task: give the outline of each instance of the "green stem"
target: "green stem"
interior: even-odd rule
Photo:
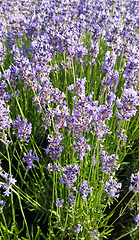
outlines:
[[[65,232],[68,219],[68,211],[67,209],[66,219],[64,229],[62,236],[61,240],[62,239],[63,240],[63,239]]]
[[[8,240],[10,240],[9,234],[8,233],[8,229],[5,217],[3,213],[3,211],[1,207],[1,212],[4,223],[6,229],[6,233],[8,238]]]
[[[115,239],[118,240],[128,235],[134,231],[131,231]]]
[[[13,189],[11,190],[16,194],[18,198],[21,211],[23,217],[26,227],[28,235],[28,239],[31,240],[28,227],[26,219],[24,213],[21,201],[19,194]]]
[[[75,73],[74,68],[73,57],[72,59],[72,63],[73,75],[74,85],[75,83]]]
[[[13,198],[13,194],[11,191],[11,203],[12,211],[13,221],[15,224],[15,212]],[[10,175],[12,175],[11,168],[11,163],[10,156],[8,148],[8,145],[6,145],[6,150],[8,158],[9,165],[9,169]]]
[[[51,232],[53,232],[51,218],[52,220],[52,214],[54,202],[55,186],[55,171],[53,171],[53,186],[52,195],[52,199],[51,212],[49,218],[49,232],[53,233]],[[49,238],[50,240],[50,235]]]

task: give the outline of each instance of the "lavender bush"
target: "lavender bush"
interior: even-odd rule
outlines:
[[[138,83],[139,69],[139,23],[138,18],[139,6],[136,1],[86,0],[71,0],[67,1],[37,0],[9,1],[3,0],[0,4],[0,126],[0,186],[1,190],[0,197],[0,239],[19,239],[35,240],[40,239],[87,239],[105,239],[111,237],[114,229],[114,223],[126,213],[128,207],[134,200],[138,201],[139,185],[139,173],[136,165],[131,175],[131,181],[124,197],[120,197],[123,191],[122,182],[118,178],[118,173],[128,165],[124,162],[125,157],[131,152],[138,137],[139,129],[139,115],[138,111],[139,101]],[[117,235],[116,240],[128,235],[133,238],[137,232],[139,219],[137,211],[134,228],[126,229],[122,236]],[[119,206],[132,191],[132,196],[127,204],[122,207],[117,218],[109,224]],[[116,203],[115,208],[107,215],[105,210]]]

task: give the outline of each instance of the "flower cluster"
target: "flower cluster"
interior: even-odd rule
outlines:
[[[55,161],[56,160],[58,160],[58,157],[61,156],[63,150],[62,141],[63,135],[58,132],[57,133],[53,133],[53,135],[50,135],[49,133],[47,140],[48,138],[49,143],[49,147],[48,145],[47,149],[45,149],[47,155],[49,153],[51,159]]]
[[[89,157],[85,157],[93,145],[94,150],[92,160],[94,167],[90,169],[90,173],[99,169],[95,163],[99,163],[100,169],[109,180],[103,185],[107,194],[111,197],[120,197],[117,193],[121,187],[121,183],[118,183],[114,177],[115,172],[119,167],[117,155],[106,152],[102,146],[98,152],[99,143],[102,142],[108,147],[109,139],[117,139],[117,136],[106,136],[113,133],[112,126],[116,111],[117,118],[121,120],[128,120],[137,113],[137,106],[139,106],[139,95],[137,91],[139,62],[139,38],[138,31],[133,29],[139,26],[136,3],[125,1],[113,0],[65,0],[24,0],[20,1],[14,0],[8,2],[4,0],[0,2],[0,63],[3,74],[0,75],[0,141],[8,146],[10,142],[8,139],[8,135],[12,122],[9,116],[9,108],[5,104],[11,96],[16,97],[20,93],[17,86],[24,86],[27,91],[33,90],[35,96],[33,101],[43,121],[42,127],[49,130],[48,141],[45,151],[54,162],[47,165],[47,170],[51,171],[62,172],[60,178],[61,184],[65,184],[68,189],[69,196],[67,198],[71,209],[75,203],[75,197],[71,191],[75,192],[86,202],[89,193],[92,193],[92,187],[88,188],[87,180],[83,178],[88,175],[87,164],[90,168]],[[32,127],[32,123],[27,124],[27,119],[22,120],[19,114],[13,124],[14,130],[13,132],[21,142],[29,143]],[[77,191],[75,186],[77,177],[80,172],[79,166],[76,164],[65,166],[64,158],[62,155],[65,150],[63,143],[67,139],[72,147],[72,154],[66,154],[73,159],[66,159],[66,162],[71,162],[81,161],[85,158],[85,173],[81,176],[79,190]],[[4,188],[4,195],[9,197],[11,188],[16,181],[11,174],[4,173],[0,165],[0,176],[5,179],[5,183],[1,183],[0,187]],[[31,149],[29,152],[24,154],[22,160],[26,165],[26,171],[35,166],[34,161],[40,160]],[[131,183],[130,188],[134,193],[139,192],[139,173],[131,175]],[[81,71],[77,72],[78,77],[76,81],[74,76],[74,84],[71,84],[73,79],[70,79],[70,86],[66,89],[71,73],[74,75],[78,64]],[[123,128],[116,132],[119,139],[124,144],[127,139]],[[96,229],[91,234],[90,238],[99,239],[100,234]],[[13,93],[10,95],[4,91],[7,86],[6,81],[10,84]],[[56,203],[56,207],[62,207],[64,200],[57,197]],[[75,232],[78,233],[84,229],[79,223],[75,228]],[[11,53],[14,64],[12,64],[6,69],[9,64],[7,60]],[[100,78],[98,72],[101,65],[100,58],[104,55]],[[63,93],[58,88],[54,88],[53,84],[65,88]],[[87,97],[85,89],[90,93],[89,84],[94,90]],[[0,206],[3,207],[5,202],[0,200]],[[139,222],[138,214],[134,221]],[[58,64],[53,64],[58,57]],[[61,165],[56,161],[61,158]],[[63,140],[63,139],[67,133],[67,138]],[[91,60],[87,61],[88,56]],[[86,78],[82,76],[87,74]],[[63,83],[65,75],[65,84]],[[54,132],[51,132],[52,127]]]
[[[92,235],[94,239],[99,239],[100,234],[97,230],[93,230],[95,231],[91,232],[91,237]]]
[[[83,157],[88,154],[85,152],[88,150],[90,151],[91,149],[90,144],[89,146],[86,142],[88,141],[83,137],[79,137],[77,141],[78,142],[73,141],[73,147],[74,153],[77,152],[78,157],[79,155],[79,160],[82,161],[83,161]]]
[[[57,198],[56,203],[56,207],[62,207],[62,205],[64,201],[64,199],[60,200],[62,201],[58,200],[61,198]]]
[[[9,130],[11,126],[12,120],[9,116],[8,114],[10,111],[9,106],[7,106],[7,108],[4,106],[5,104],[4,100],[0,99],[0,131],[3,130],[9,131],[7,130]]]
[[[134,117],[137,111],[136,106],[139,106],[139,99],[138,92],[132,88],[128,88],[130,89],[124,89],[123,91],[122,100],[118,98],[116,101],[117,106],[122,109],[119,111],[118,109],[116,113],[117,114],[117,118],[121,119],[122,120],[129,120],[133,115]]]
[[[74,102],[74,108],[71,114],[71,115],[67,121],[67,123],[69,130],[70,131],[72,132],[74,126],[74,136],[77,137],[79,136],[83,129],[87,131],[91,130],[90,129],[90,125],[92,118],[90,113],[92,97],[93,96],[93,92],[92,91],[88,97],[85,97],[85,88],[86,78],[82,78],[82,79],[77,78],[76,83],[77,84],[73,84],[68,87],[68,91],[70,91],[74,92],[75,96],[73,97],[72,98]]]
[[[5,89],[7,86],[7,85],[4,80],[1,79],[1,74],[0,72],[0,77],[1,81],[0,79],[0,99],[4,100],[6,103],[10,98],[10,97],[9,93],[5,91]]]
[[[4,100],[0,99],[0,141],[4,143],[5,145],[9,145],[11,143],[9,142],[11,141],[7,140],[7,136],[6,132],[9,132],[12,122],[12,120],[9,116],[9,111],[10,113],[9,106],[6,107],[5,104]]]
[[[131,88],[134,86],[136,87],[138,80],[137,82],[137,77],[139,65],[139,58],[138,54],[135,53],[138,52],[138,49],[135,48],[137,46],[134,46],[134,48],[132,46],[131,51],[131,56],[129,56],[128,61],[125,65],[126,67],[125,72],[124,70],[123,76],[125,80],[124,86],[126,89]]]
[[[36,151],[33,152],[33,154],[31,149],[27,154],[25,153],[24,152],[24,157],[22,159],[23,162],[27,164],[26,169],[27,170],[32,169],[30,168],[35,167],[37,166],[33,164],[32,161],[38,161],[39,159],[38,155],[37,158],[35,155]]]
[[[55,162],[54,166],[52,163],[49,163],[47,166],[47,170],[53,171],[60,172],[61,165],[59,164],[61,163],[57,163],[57,165]]]
[[[67,120],[70,113],[69,108],[68,110],[67,106],[60,107],[60,105],[58,105],[54,110],[53,108],[52,113],[54,117],[53,121],[54,120],[56,132],[59,128],[61,128],[67,127]]]
[[[17,77],[18,73],[18,69],[17,66],[13,65],[10,65],[8,69],[6,69],[4,74],[3,77],[4,79],[10,82],[11,86],[12,86],[16,87],[19,81],[18,81]]]
[[[45,77],[43,77],[39,79],[40,83],[38,92],[39,92],[39,93],[37,97],[34,97],[33,103],[34,101],[35,105],[38,109],[37,113],[38,112],[39,113],[41,112],[41,108],[44,108],[44,110],[46,106],[51,102],[52,102],[53,98],[52,93],[53,95],[52,91],[53,87],[52,89],[52,85],[50,81],[49,82],[49,78]]]
[[[108,196],[115,198],[114,197],[118,198],[120,194],[117,194],[118,190],[121,189],[122,185],[121,183],[117,183],[115,179],[114,180],[113,176],[110,176],[109,178],[109,182],[106,181],[105,187],[104,191],[108,194]]]
[[[134,221],[137,223],[139,223],[139,214],[135,217]]]
[[[75,49],[75,53],[77,57],[82,58],[88,53],[88,49],[87,51],[86,47],[83,46],[83,43],[78,42],[80,43],[76,44]]]
[[[12,141],[10,141],[7,139],[7,135],[4,131],[3,133],[0,133],[1,138],[0,141],[4,143],[4,145],[8,146]]]
[[[117,87],[119,80],[118,81],[119,77],[119,74],[117,70],[116,69],[113,73],[113,70],[111,70],[108,72],[108,76],[106,80],[106,77],[103,77],[102,82],[101,80],[102,89],[108,88],[112,90],[113,92],[117,92]]]
[[[63,174],[64,173],[61,178],[61,184],[63,184],[67,185],[68,190],[69,189],[73,189],[73,183],[77,180],[77,176],[76,175],[80,173],[80,172],[79,168],[77,164],[73,164],[73,165],[63,167],[62,170]]]
[[[88,188],[87,181],[88,180],[84,180],[83,183],[80,184],[79,193],[82,194],[83,201],[86,201],[87,199],[88,193],[91,193],[92,195],[92,187]]]
[[[5,59],[6,54],[7,54],[5,50],[5,46],[1,43],[3,42],[0,42],[0,65],[3,65],[3,63]]]
[[[109,51],[107,51],[105,55],[105,61],[103,62],[103,66],[102,70],[108,73],[108,72],[113,70],[114,68],[114,67],[116,60],[116,55],[114,51],[112,53]]]
[[[16,132],[13,131],[12,133],[17,135],[17,139],[18,137],[22,142],[26,142],[28,143],[30,141],[29,136],[31,133],[32,128],[32,124],[31,123],[27,124],[27,120],[26,118],[23,120],[21,120],[21,115],[18,115],[15,120],[13,124],[13,128],[14,126],[15,130],[19,130]]]
[[[134,221],[138,224],[136,224],[135,228],[132,228],[132,231],[135,231],[139,226],[139,213],[134,219]]]
[[[137,174],[131,174],[131,183],[129,189],[133,191],[134,192],[139,192],[139,172],[135,173]]]
[[[72,192],[69,193],[69,195],[71,196],[67,197],[68,202],[69,200],[70,209],[72,209],[72,208],[75,204],[75,195],[74,197]]]
[[[122,141],[123,141],[123,146],[127,140],[127,135],[125,134],[125,130],[124,129],[120,129],[120,131],[117,130],[118,139]]]
[[[8,197],[11,193],[10,189],[11,191],[11,186],[15,184],[15,183],[18,181],[14,179],[12,175],[7,173],[3,173],[3,170],[1,166],[0,167],[0,176],[1,176],[5,179],[6,183],[2,182],[1,181],[0,188],[2,187],[5,191],[4,190],[3,195]],[[4,206],[5,202],[3,201],[1,201],[1,206]]]
[[[102,164],[101,169],[101,171],[110,175],[114,175],[115,173],[114,169],[115,170],[118,170],[120,166],[118,163],[118,154],[116,157],[115,154],[113,154],[109,156],[108,157],[108,152],[107,152],[103,150],[103,146],[101,144],[100,153],[101,154],[100,161],[98,161]]]
[[[99,52],[99,43],[98,42],[94,43],[91,39],[91,45],[89,50],[90,50],[91,63],[90,61],[89,63],[92,67],[95,63],[95,60]]]
[[[49,44],[49,41],[46,35],[47,34],[42,34],[42,35],[37,37],[33,42],[32,40],[31,47],[31,48],[33,56],[33,61],[35,64],[36,72],[40,72],[42,71],[43,73],[47,72],[47,63],[51,60],[53,55],[52,56],[52,51],[51,51],[53,47]]]
[[[3,200],[1,200],[0,202],[0,206],[2,209],[5,205],[7,203]]]
[[[78,233],[83,230],[83,226],[80,225],[82,224],[78,224],[77,228],[76,226],[73,227],[77,230],[74,231]]]

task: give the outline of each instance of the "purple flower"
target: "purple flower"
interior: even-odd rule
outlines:
[[[139,192],[139,172],[135,173],[137,174],[131,174],[131,183],[129,189],[133,191],[134,192]]]
[[[109,178],[109,182],[106,182],[104,191],[110,196],[113,197],[117,197],[118,199],[119,195],[120,194],[117,195],[118,190],[121,189],[122,185],[121,183],[117,183],[115,179],[113,179],[113,176],[110,176]]]
[[[11,140],[10,142],[7,138],[7,134],[3,132],[0,132],[0,138],[1,136],[0,141],[4,143],[4,145],[8,145],[7,146],[11,143],[13,142]]]
[[[139,226],[139,213],[134,219],[134,220],[137,224],[136,223],[135,228],[132,228],[132,231],[135,231]]]
[[[129,88],[133,86],[134,82],[133,80],[133,84],[131,81],[131,86],[127,84],[132,76],[135,77],[138,72],[139,64],[139,59],[134,52],[132,56],[129,56],[128,61],[126,65],[126,69],[123,75],[123,76],[126,80],[124,86],[127,88]]]
[[[1,166],[1,160],[0,163],[0,175],[1,177],[2,173],[3,170]]]
[[[59,199],[61,198],[57,198],[56,203],[56,207],[62,207],[62,205],[64,201],[64,200],[63,198],[60,202]]]
[[[94,238],[95,239],[99,239],[100,234],[97,230],[93,230],[95,231],[91,232],[91,234]]]
[[[41,107],[45,109],[45,108],[48,104],[52,102],[53,98],[52,94],[53,95],[52,89],[53,91],[52,84],[49,79],[50,78],[44,77],[41,78],[39,78],[40,83],[38,92],[39,92],[38,96],[36,97],[34,97],[33,102],[34,102],[36,107],[38,108],[38,112],[40,113],[41,111]]]
[[[3,189],[6,189],[4,193],[3,192],[4,196],[9,196],[11,194],[10,190],[12,185],[13,185],[18,181],[14,179],[13,176],[7,173],[2,174],[2,168],[1,170],[1,175],[4,179],[5,177],[6,182],[7,183],[0,186],[1,187],[3,187]]]
[[[89,50],[90,50],[91,63],[90,61],[89,63],[92,67],[95,63],[95,59],[97,56],[99,52],[99,43],[97,42],[93,42],[91,39],[91,45]]]
[[[19,131],[16,133],[13,130],[13,134],[15,134],[17,135],[17,139],[18,137],[22,142],[26,142],[28,143],[30,141],[29,136],[31,133],[32,128],[32,124],[31,123],[27,124],[27,120],[26,118],[23,120],[21,120],[21,116],[19,115],[18,115],[15,120],[13,124],[13,127]]]
[[[73,227],[77,229],[74,231],[78,233],[83,230],[83,226],[80,225],[82,224],[78,224],[78,227],[75,226]]]
[[[81,79],[79,78],[76,79],[76,84],[75,85],[73,84],[68,87],[68,91],[73,91],[77,97],[77,98],[81,98],[82,99],[83,98],[84,100],[85,96],[85,86],[84,86],[86,82],[86,77]],[[74,91],[75,89],[75,93]]]
[[[7,190],[3,193],[5,197],[6,196],[9,197],[10,193],[11,195],[10,188],[5,186],[3,187]]]
[[[73,147],[74,153],[77,152],[78,157],[79,155],[79,160],[82,161],[83,161],[83,157],[88,154],[85,152],[88,150],[90,151],[91,149],[90,144],[89,146],[86,142],[88,141],[83,137],[79,137],[77,140],[77,142],[73,141]]]
[[[138,223],[139,223],[139,213],[134,219],[135,222]]]
[[[9,93],[5,91],[5,89],[7,86],[7,85],[4,80],[1,79],[1,74],[0,72],[0,77],[1,81],[0,79],[0,98],[6,102],[8,101],[10,97]]]
[[[78,43],[77,45],[76,43],[75,49],[75,53],[77,57],[82,58],[88,53],[88,49],[87,51],[86,47],[83,46],[83,43]]]
[[[80,184],[79,193],[82,194],[83,201],[86,201],[87,199],[88,193],[92,193],[92,187],[88,188],[87,181],[88,180],[84,180],[83,183]]]
[[[118,72],[116,69],[113,73],[113,70],[111,70],[108,72],[108,76],[106,80],[106,76],[105,78],[104,76],[101,82],[102,87],[101,88],[101,92],[105,90],[103,89],[109,88],[112,92],[116,92],[117,91],[118,79],[119,77]]]
[[[0,206],[1,208],[5,206],[6,202],[2,200],[0,202]]]
[[[99,106],[98,118],[103,121],[106,120],[110,119],[112,117],[113,111],[112,104],[104,104],[106,105]]]
[[[9,186],[11,186],[14,185],[17,182],[17,180],[15,180],[15,178],[12,177],[12,175],[8,174],[8,177],[7,176],[5,176],[5,174],[3,174],[2,176],[5,177],[6,181]],[[7,175],[7,174],[6,175]]]
[[[124,129],[120,129],[120,131],[116,130],[117,131],[118,139],[122,141],[123,141],[123,146],[127,140],[127,135],[123,133],[126,131]]]
[[[60,105],[59,105],[54,109],[51,111],[54,113],[52,113],[54,116],[54,120],[55,120],[54,122],[56,131],[60,128],[68,127],[67,126],[67,119],[70,113],[70,112],[67,107],[67,106],[60,107]]]
[[[38,161],[39,159],[38,155],[36,158],[35,154],[36,152],[35,150],[32,154],[32,150],[28,150],[30,151],[26,154],[27,153],[24,153],[24,157],[22,159],[23,162],[26,163],[27,163],[27,165],[25,169],[28,170],[32,168],[32,167],[36,167],[37,166],[33,164],[32,161]]]
[[[47,73],[47,63],[50,62],[53,56],[52,51],[51,51],[53,47],[52,46],[47,37],[46,34],[40,34],[42,35],[38,36],[37,37],[33,42],[32,40],[31,47],[33,57],[33,61],[35,64],[36,72],[40,72]]]
[[[8,113],[10,112],[9,107],[8,105],[7,108],[4,106],[5,104],[4,100],[0,99],[0,130],[6,130],[6,131],[10,129],[12,121],[11,117],[10,119]]]
[[[9,81],[11,85],[11,86],[16,87],[18,83],[17,77],[18,73],[18,68],[16,66],[12,65],[10,65],[8,69],[5,70],[5,74],[3,75],[4,79]]]
[[[70,132],[72,132],[74,126],[74,136],[79,136],[83,129],[87,131],[89,131],[91,126],[90,125],[92,118],[91,113],[90,115],[91,104],[93,93],[92,91],[88,97],[85,97],[85,88],[86,78],[82,78],[82,79],[77,78],[76,83],[77,84],[73,84],[68,87],[68,91],[74,91],[75,96],[73,97],[72,98],[74,102],[74,108],[71,115],[67,121],[67,124]]]
[[[103,66],[102,70],[103,70],[108,73],[110,71],[113,69],[116,61],[116,56],[115,52],[112,52],[112,53],[109,51],[107,51],[105,55],[105,61],[103,62]]]
[[[71,196],[67,197],[67,198],[69,202],[70,208],[71,210],[74,204],[75,206],[75,196],[72,195],[72,193],[71,191],[69,195]]]
[[[0,65],[3,65],[3,63],[5,59],[6,54],[7,54],[5,50],[5,46],[1,43],[3,42],[0,42]]]
[[[93,28],[91,28],[92,32],[91,31],[91,36],[94,41],[96,41],[101,37],[101,33],[99,32],[101,32],[101,28],[98,24],[94,24]]]
[[[50,162],[47,166],[47,170],[53,171],[53,164],[51,163]]]
[[[107,174],[112,174],[112,175],[116,172],[112,170],[119,170],[117,169],[121,166],[118,163],[118,154],[116,157],[115,154],[113,154],[109,156],[106,154],[108,154],[107,152],[103,150],[103,146],[101,144],[100,151],[100,155],[101,153],[100,161],[98,161],[102,164],[101,171]]]
[[[136,106],[139,106],[139,99],[138,92],[132,88],[128,88],[130,89],[124,89],[123,92],[122,99],[117,98],[116,103],[121,110],[117,110],[116,115],[117,113],[117,118],[121,119],[122,120],[129,120],[133,115],[134,117],[137,111]]]
[[[99,141],[103,141],[102,142],[106,139],[100,139],[103,138],[107,134],[111,134],[110,130],[108,128],[105,123],[105,119],[109,119],[109,117],[111,117],[113,111],[112,110],[112,102],[113,98],[112,96],[108,94],[107,96],[108,100],[106,101],[106,105],[98,106],[98,101],[93,102],[91,108],[90,106],[91,118],[92,125],[94,128],[94,130],[93,132],[92,130],[90,131],[94,136],[94,132],[95,131],[97,139],[99,136]]]
[[[77,164],[72,164],[74,165],[67,166],[62,168],[62,172],[64,172],[63,176],[61,178],[61,184],[63,184],[67,185],[67,188],[72,189],[73,187],[73,183],[77,180],[77,176],[76,175],[80,173],[80,172],[79,168]]]
[[[49,134],[47,138],[49,142],[49,147],[48,145],[47,149],[45,149],[47,155],[49,153],[51,159],[55,161],[56,160],[58,160],[58,157],[61,156],[63,149],[62,141],[63,135],[58,132],[57,133],[53,133],[53,135],[51,135]]]
[[[47,170],[53,171],[60,172],[60,167],[61,167],[60,163],[56,164],[55,162],[54,166],[52,163],[49,163],[47,166]]]

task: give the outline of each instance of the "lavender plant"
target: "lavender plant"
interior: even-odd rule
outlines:
[[[132,172],[130,186],[124,197],[120,197],[123,191],[122,181],[118,180],[118,171],[125,166],[124,160],[138,138],[139,128],[138,108],[139,104],[138,82],[139,62],[139,50],[138,17],[133,12],[133,1],[105,0],[93,1],[72,0],[68,1],[28,0],[19,1],[13,0],[9,3],[5,0],[0,5],[0,76],[1,80],[0,87],[0,149],[1,162],[0,171],[0,186],[2,190],[0,194],[0,218],[1,222],[0,229],[1,239],[68,239],[104,239],[112,236],[114,223],[123,216],[134,197],[138,195],[138,173]],[[125,197],[129,195],[133,190],[133,195],[125,207],[121,208],[118,216],[109,224],[119,206],[124,203]],[[114,209],[106,216],[106,209],[116,203]],[[26,210],[33,218],[31,224],[27,218]],[[138,214],[135,219],[136,225],[134,230],[138,229]],[[18,209],[23,220],[18,219]],[[117,235],[116,240],[123,238]],[[131,230],[124,235],[130,234]],[[21,221],[23,225],[20,229]]]

